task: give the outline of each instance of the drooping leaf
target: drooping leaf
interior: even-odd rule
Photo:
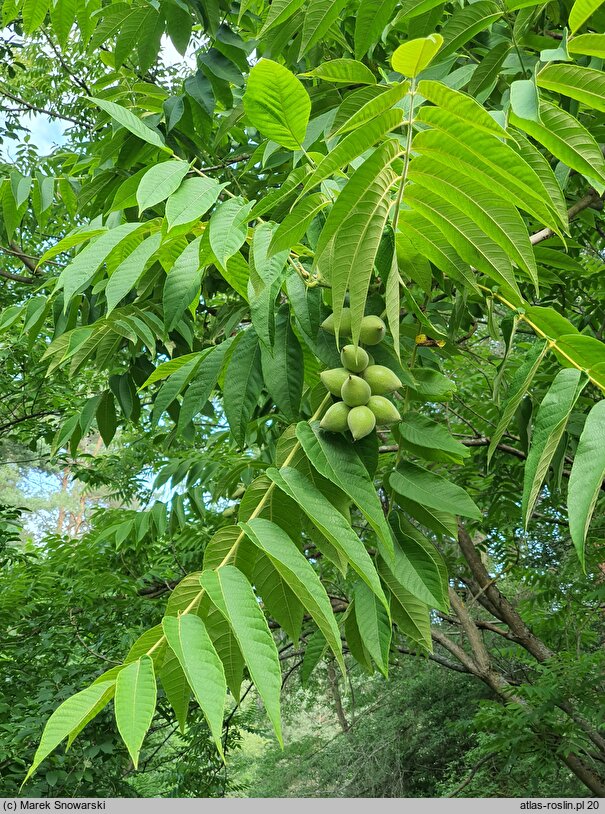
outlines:
[[[386,607],[386,601],[376,571],[369,555],[363,544],[343,515],[334,511],[334,507],[315,485],[299,471],[290,467],[280,468],[280,470],[269,468],[266,473],[278,487],[295,500],[316,526],[342,554],[361,578]]]
[[[196,615],[190,613],[178,616],[165,616],[162,624],[165,635],[185,674],[196,699],[203,712],[218,750],[222,754],[221,738],[226,691],[227,688],[223,666],[208,634],[203,621]]]
[[[523,526],[527,527],[537,499],[549,467],[565,429],[572,409],[587,381],[579,370],[570,368],[559,371],[540,405],[533,427],[531,445],[525,466],[522,505]]]
[[[200,265],[200,248],[202,236],[197,236],[184,250],[176,260],[168,273],[164,287],[163,297],[164,320],[167,332],[173,330],[181,319],[185,311],[195,298],[201,284]]]
[[[263,381],[261,365],[261,352],[258,337],[253,328],[249,328],[243,334],[236,346],[227,366],[223,391],[224,395],[224,405],[226,416],[234,436],[240,444],[244,442],[247,426],[260,395],[263,385]]]
[[[282,743],[280,707],[281,673],[277,649],[267,623],[248,580],[238,569],[230,565],[226,565],[215,571],[205,570],[199,580],[215,606],[228,622],[238,643],[253,681],[262,699],[278,739]]]
[[[389,527],[385,520],[383,510],[368,473],[355,451],[345,439],[322,431],[316,423],[299,422],[296,429],[296,434],[306,455],[313,466],[323,477],[339,486],[358,507],[378,536],[384,556],[389,559],[393,551],[393,544]]]
[[[445,478],[408,461],[402,461],[389,477],[389,483],[397,494],[414,501],[430,509],[476,519],[481,519],[482,513],[464,489],[449,481]]]
[[[137,768],[140,750],[146,734],[151,724],[155,710],[157,690],[153,662],[149,656],[143,655],[138,660],[131,663],[121,670],[116,680],[115,707],[115,713],[116,723],[121,736],[131,756],[135,769]]]
[[[256,517],[240,525],[247,536],[267,555],[319,627],[335,655],[344,673],[340,635],[328,596],[314,569],[283,529],[268,520]]]
[[[101,99],[94,97],[89,97],[91,101],[111,116],[116,121],[136,136],[146,142],[155,146],[168,153],[172,153],[172,151],[164,142],[159,132],[149,127],[140,119],[128,109],[108,100]]]
[[[115,684],[115,680],[105,681],[94,684],[70,697],[57,708],[47,721],[32,763],[27,772],[24,783],[32,776],[42,762],[73,730],[77,729],[99,702]],[[106,699],[109,701],[109,694]]]
[[[392,630],[389,614],[382,604],[378,602],[376,597],[364,583],[358,581],[353,590],[355,614],[357,624],[362,641],[381,672],[386,676],[388,675],[389,655]]]
[[[492,434],[488,449],[487,458],[489,464],[511,420],[530,385],[546,353],[548,345],[537,343],[532,349],[524,363],[519,369],[511,385],[510,394],[503,408],[501,417]]]
[[[596,403],[589,413],[580,437],[569,479],[567,501],[568,517],[571,536],[581,564],[585,569],[585,541],[588,530],[605,476],[605,399]]]

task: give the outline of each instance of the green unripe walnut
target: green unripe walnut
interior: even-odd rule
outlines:
[[[350,409],[344,402],[339,402],[330,406],[326,412],[320,423],[320,427],[326,431],[335,432],[344,432],[348,427],[347,419]]]
[[[354,440],[358,440],[366,436],[374,430],[376,423],[376,418],[372,410],[365,406],[356,406],[351,409],[348,414],[347,419],[348,426],[352,434]]]
[[[375,345],[380,343],[384,338],[386,331],[386,325],[380,317],[373,315],[363,316],[360,325],[360,340],[363,344],[370,345]]]
[[[340,397],[343,384],[348,378],[350,374],[349,371],[344,368],[336,368],[321,372],[320,377],[325,387],[334,395]]]
[[[349,336],[351,333],[351,313],[349,308],[343,308],[341,312],[340,328],[339,333],[340,336]],[[335,335],[335,318],[333,312],[321,323],[321,328],[330,334]]]
[[[383,395],[387,393],[392,392],[402,387],[402,384],[398,377],[388,368],[382,365],[369,365],[363,373],[363,377],[370,387],[372,395]]]
[[[374,414],[378,424],[392,424],[400,421],[401,417],[395,406],[386,398],[380,395],[373,395],[369,400],[367,406]]]
[[[367,404],[372,394],[369,384],[360,377],[351,374],[344,383],[341,390],[341,396],[345,404],[351,407],[361,406]]]
[[[369,360],[367,352],[362,348],[350,344],[344,346],[341,351],[340,356],[343,366],[348,370],[354,373],[361,373],[368,366]]]

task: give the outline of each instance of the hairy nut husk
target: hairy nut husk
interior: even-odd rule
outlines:
[[[380,395],[373,395],[368,402],[367,406],[374,414],[378,424],[392,424],[401,421],[401,415],[393,404],[386,398]]]
[[[351,407],[361,406],[367,404],[372,394],[368,383],[358,376],[350,374],[344,383],[341,390],[341,396],[345,404]]]
[[[349,412],[347,418],[348,426],[355,441],[364,437],[374,430],[376,423],[376,418],[373,412],[366,406],[358,406],[352,408]]]
[[[340,397],[343,384],[348,378],[350,374],[349,371],[344,368],[336,368],[320,372],[320,377],[324,385],[331,394]]]
[[[351,332],[351,313],[349,308],[343,308],[341,312],[341,318],[339,334],[341,336],[350,336]],[[321,328],[330,334],[335,335],[335,320],[333,312],[321,323]]]
[[[361,373],[369,365],[369,358],[367,352],[362,348],[350,344],[344,346],[341,351],[340,356],[343,366],[348,370],[354,373]]]
[[[372,395],[383,395],[394,391],[402,387],[402,384],[398,377],[388,368],[382,365],[369,365],[363,373],[363,378],[370,385]]]
[[[373,315],[363,316],[360,325],[360,340],[363,344],[370,345],[375,345],[380,343],[384,338],[386,331],[386,325],[380,317]]]
[[[339,402],[330,406],[323,417],[320,423],[320,427],[325,430],[331,432],[344,432],[348,427],[347,419],[350,409],[344,402]]]

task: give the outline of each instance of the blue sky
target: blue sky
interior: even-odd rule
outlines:
[[[31,142],[36,145],[41,156],[49,154],[56,145],[60,146],[63,140],[63,135],[70,123],[57,120],[51,120],[45,114],[29,113],[22,116],[22,123],[30,130]],[[161,54],[164,64],[168,66],[178,65],[184,68],[195,70],[195,51],[198,46],[192,42],[188,51],[184,57],[176,51],[170,39],[164,35],[162,39],[162,49]],[[10,161],[15,160],[15,153],[16,141],[7,140],[4,145],[0,145],[0,158]]]

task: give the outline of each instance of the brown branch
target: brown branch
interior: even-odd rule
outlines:
[[[39,113],[50,117],[64,120],[80,126],[86,126],[87,123],[69,116],[52,111],[27,102],[19,97],[0,87],[0,94],[16,102],[31,111]]]
[[[587,194],[568,209],[568,217],[570,221],[577,215],[586,208],[597,205],[601,201],[601,197],[596,190],[590,189]],[[535,245],[551,237],[555,234],[553,230],[549,228],[545,228],[530,236],[531,245]]]
[[[475,775],[479,768],[495,755],[491,753],[481,758],[477,763],[476,762],[467,776],[451,793],[447,795],[447,798],[453,798],[469,784]]]
[[[34,278],[30,277],[25,277],[21,275],[15,274],[11,272],[0,269],[0,277],[9,280],[30,285],[34,284],[38,281]]]

